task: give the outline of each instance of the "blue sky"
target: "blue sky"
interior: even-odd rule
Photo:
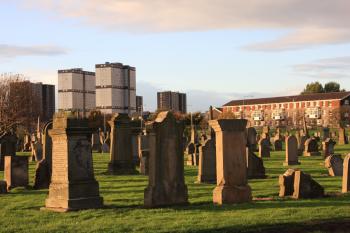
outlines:
[[[349,17],[350,1],[343,0],[327,1],[311,0],[307,1],[295,0],[278,1],[274,0],[257,1],[218,0],[215,5],[210,0],[179,0],[175,3],[169,0],[155,0],[151,2],[144,0],[69,0],[11,0],[0,0],[0,73],[8,72],[22,73],[34,81],[57,84],[57,69],[80,67],[94,72],[94,65],[107,61],[128,64],[137,67],[137,94],[144,95],[145,109],[154,110],[156,103],[156,91],[163,90],[181,91],[188,93],[188,102],[190,111],[205,110],[211,105],[220,106],[232,99],[243,98],[296,94],[302,90],[306,83],[317,80],[322,82],[333,81],[339,82],[343,88],[350,89],[350,46]]]

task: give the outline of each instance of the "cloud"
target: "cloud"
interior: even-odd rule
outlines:
[[[23,46],[4,44],[0,44],[0,59],[8,59],[23,56],[52,56],[61,55],[67,53],[67,50],[63,48],[54,46],[47,46],[43,45],[35,46]]]
[[[350,43],[350,31],[345,29],[318,28],[302,28],[294,31],[286,35],[271,41],[258,43],[247,46],[243,48],[248,50],[263,51],[277,51],[294,50],[312,47],[325,44],[335,44]]]
[[[209,0],[151,0],[59,0],[11,0],[23,7],[42,10],[58,17],[75,19],[84,24],[116,31],[143,32],[201,31],[227,29],[288,29],[293,31],[275,40],[255,44],[247,46],[245,49],[263,51],[277,51],[303,48],[325,44],[346,43],[350,42],[350,36],[348,30],[350,26],[350,1],[344,0],[321,1],[317,0],[248,0],[244,1],[238,0],[219,0],[215,1]]]
[[[299,76],[305,76],[313,78],[325,79],[334,80],[346,78],[350,78],[350,56],[346,56],[344,57],[340,57],[324,59],[320,59],[309,63],[303,64],[299,64],[292,67],[295,74]]]

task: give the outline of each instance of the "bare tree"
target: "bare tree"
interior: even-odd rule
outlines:
[[[36,127],[37,119],[40,115],[39,98],[34,91],[31,84],[23,75],[17,74],[11,74],[5,73],[0,75],[0,124],[3,129],[7,128],[15,124],[20,125],[30,131]]]

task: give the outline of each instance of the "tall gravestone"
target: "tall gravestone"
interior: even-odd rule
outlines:
[[[258,144],[259,144],[259,157],[261,158],[266,157],[270,157],[270,139],[268,137],[264,137],[261,139],[260,140]]]
[[[263,160],[257,156],[256,156],[254,152],[256,149],[256,143],[257,145],[256,137],[257,133],[255,129],[256,128],[251,127],[247,128],[247,142],[246,155],[247,169],[247,173],[248,179],[266,178],[265,172],[265,168],[263,164]]]
[[[149,134],[149,183],[144,192],[144,205],[147,207],[155,207],[173,205],[180,205],[188,203],[188,192],[184,177],[184,161],[182,139],[184,128],[183,122],[176,120],[172,112],[160,112],[154,122],[148,123],[146,127]]]
[[[218,120],[213,120],[208,122],[216,134],[216,149],[217,185],[213,192],[213,202],[217,204],[224,204],[248,202],[252,200],[251,188],[248,184],[246,162],[246,146],[247,142],[245,130],[246,128],[247,120],[233,119],[222,119]]]
[[[296,137],[292,135],[293,136],[289,136],[285,139],[286,149],[286,159],[284,164],[282,165],[287,166],[292,165],[296,165],[300,164],[298,160],[298,148],[297,141]]]
[[[211,137],[213,138],[207,139],[202,143],[204,144],[199,147],[199,157],[198,176],[198,182],[201,183],[215,183],[216,181],[216,152],[215,141],[215,137]]]
[[[141,129],[140,122],[135,120],[133,120],[130,122],[131,130],[131,139],[132,155],[134,163],[134,164],[138,164],[140,162],[139,157],[138,149],[139,147],[138,142],[139,144],[138,137],[141,133]]]
[[[52,121],[51,121],[45,124],[42,134],[43,148],[43,159],[37,163],[36,168],[34,182],[34,189],[48,189],[51,181],[52,167],[52,140],[48,132],[52,129]]]
[[[343,145],[348,144],[347,139],[345,132],[345,129],[341,127],[342,128],[339,128],[338,144],[341,145]]]
[[[29,180],[28,175],[28,157],[26,156],[5,156],[5,161],[4,178],[7,184],[7,189],[9,190],[13,188],[20,187],[27,187],[28,185]]]
[[[342,193],[345,193],[350,192],[350,154],[349,154],[344,158],[343,165],[343,169],[342,186]]]
[[[330,129],[328,127],[324,127],[323,129],[323,133],[322,140],[324,141],[329,138],[330,138]]]
[[[84,209],[99,208],[103,206],[103,199],[99,194],[99,185],[94,176],[91,141],[92,131],[88,125],[88,119],[78,119],[73,116],[68,116],[63,113],[59,113],[54,116],[53,127],[49,132],[52,139],[52,177],[49,189],[49,194],[46,200],[44,209],[61,212]]]
[[[108,172],[112,174],[135,174],[136,172],[135,163],[133,159],[131,139],[131,134],[130,119],[128,114],[123,114],[119,113],[114,115],[109,123],[111,128],[111,138],[110,157],[110,161],[108,165]]]
[[[308,136],[304,135],[303,134],[300,138],[300,140],[298,150],[298,156],[304,155],[303,154],[305,150],[305,143],[308,139]]]
[[[332,139],[330,138],[328,138],[322,142],[322,147],[324,158],[325,158],[333,154],[334,154],[334,149],[336,142]]]
[[[144,175],[148,175],[149,167],[149,148],[148,135],[144,135],[140,134],[138,137],[138,152],[140,163],[140,173]]]

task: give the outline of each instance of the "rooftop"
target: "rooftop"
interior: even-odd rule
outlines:
[[[334,99],[338,99],[340,100],[345,98],[349,96],[350,92],[333,92],[329,93],[320,93],[310,94],[300,95],[288,96],[274,97],[264,98],[248,99],[234,100],[229,102],[222,106],[230,106],[249,105],[261,104],[278,103],[291,102],[308,101],[325,100]]]

